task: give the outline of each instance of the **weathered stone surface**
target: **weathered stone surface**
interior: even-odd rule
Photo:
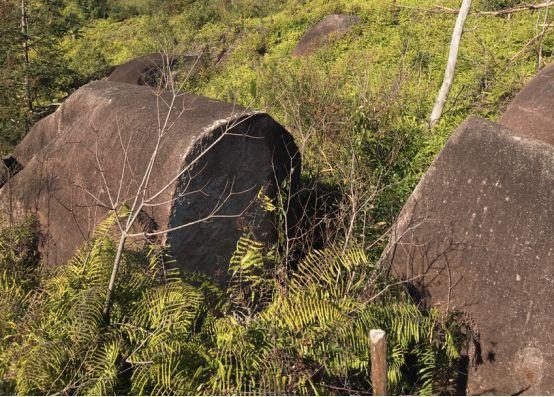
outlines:
[[[30,130],[14,150],[13,153],[14,158],[23,165],[27,164],[34,156],[38,152],[55,138],[58,134],[58,125],[64,111],[64,106],[62,105],[57,111],[45,117],[37,122]]]
[[[152,53],[142,57],[136,58],[115,67],[111,74],[107,78],[107,80],[132,84],[152,86],[157,86],[158,81],[170,67],[174,67],[177,63],[181,64],[181,67],[198,69],[201,57],[200,55],[186,55],[178,57],[160,53]]]
[[[554,208],[554,147],[542,141],[523,138],[516,133],[497,124],[477,118],[470,118],[464,122],[449,140],[417,186],[403,209],[382,262],[411,283],[424,302],[441,308],[462,311],[473,327],[477,340],[468,350],[469,361],[475,363],[468,368],[467,390],[468,394],[554,394],[554,334],[551,327],[554,314]]]
[[[13,155],[9,154],[10,155],[3,156],[1,165],[0,166],[0,188],[10,181],[10,179],[14,177],[22,168],[22,166]]]
[[[107,80],[131,84],[144,85],[151,85],[151,76],[158,74],[174,62],[174,57],[159,53],[152,53],[141,57],[133,59],[115,67],[111,73],[107,78]]]
[[[170,64],[174,66],[178,62],[183,63],[185,68],[188,67],[195,68],[199,67],[199,56],[193,55],[186,55],[178,59],[175,57],[159,53],[153,53],[148,55],[131,60],[121,65],[115,67],[111,74],[107,78],[108,81],[120,82],[137,85],[156,86],[162,70]],[[62,117],[66,123],[69,122],[68,117],[74,117],[81,118],[82,114],[71,112],[64,112],[64,105],[58,111],[38,121],[18,145],[13,153],[20,163],[24,164],[28,161],[45,146],[56,137],[59,131],[58,126]]]
[[[334,14],[327,17],[311,28],[304,34],[293,50],[292,55],[294,57],[300,57],[309,55],[332,40],[340,37],[347,33],[354,25],[360,22],[360,18],[354,15]]]
[[[518,94],[510,104],[502,116],[500,123],[528,137],[546,142],[554,146],[554,62],[539,72]]]
[[[167,119],[171,127],[161,142],[159,153],[155,160],[148,190],[149,196],[168,184],[167,188],[143,214],[141,225],[147,231],[161,230],[205,218],[223,200],[228,199],[216,215],[220,217],[170,233],[161,240],[169,242],[179,265],[184,269],[216,274],[225,269],[238,237],[249,227],[263,239],[272,240],[274,231],[267,216],[253,204],[260,189],[272,196],[277,182],[288,176],[290,171],[299,161],[296,147],[291,136],[267,114],[248,111],[238,106],[191,95],[183,94],[178,97]],[[163,102],[171,103],[171,95],[166,92],[160,98],[148,87],[103,80],[90,83],[76,91],[54,114],[43,120],[29,133],[53,138],[31,158],[31,148],[40,148],[43,144],[27,145],[24,167],[11,181],[11,189],[0,189],[0,200],[6,205],[10,194],[14,213],[32,212],[36,214],[46,237],[42,251],[44,260],[50,264],[63,263],[88,239],[97,222],[108,212],[93,196],[109,204],[108,190],[114,201],[119,191],[120,203],[132,200],[152,154],[158,134],[158,105],[160,120],[165,120],[169,111]],[[27,136],[26,142],[42,141],[38,137]],[[187,166],[191,166],[180,178],[175,176]],[[108,191],[103,182],[103,175],[106,179]]]

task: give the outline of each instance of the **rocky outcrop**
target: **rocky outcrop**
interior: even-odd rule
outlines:
[[[522,89],[510,104],[501,118],[500,123],[530,138],[540,140],[550,144],[554,146],[554,63],[546,67]]]
[[[458,391],[473,394],[554,394],[554,334],[551,329],[554,295],[554,159],[552,111],[552,65],[533,80],[515,99],[502,119],[504,126],[478,118],[470,118],[463,123],[444,146],[404,206],[381,262],[410,284],[413,292],[425,305],[438,307],[445,311],[460,311],[468,324],[470,337],[465,353],[468,364],[464,387]]]
[[[162,72],[176,63],[176,59],[174,56],[160,53],[152,53],[141,57],[130,60],[120,65],[116,66],[107,78],[107,80],[131,84],[142,85],[156,86],[156,80],[164,73]]]
[[[339,14],[335,14],[327,17],[312,27],[303,35],[298,43],[293,50],[292,55],[294,57],[301,57],[310,55],[314,52],[334,39],[337,39],[343,36],[350,31],[352,27],[360,22],[360,18],[354,15]]]
[[[10,181],[22,168],[22,164],[18,162],[16,158],[10,154],[2,157],[2,163],[0,166],[0,188]]]
[[[157,87],[159,80],[163,77],[164,69],[167,73],[169,66],[174,67],[179,63],[185,68],[199,68],[200,60],[200,56],[194,55],[186,55],[179,58],[159,53],[153,53],[148,55],[131,60],[121,65],[116,66],[106,80],[116,82],[153,87]],[[25,164],[37,153],[57,136],[61,130],[59,127],[62,117],[65,123],[69,122],[68,117],[83,117],[77,112],[66,112],[63,106],[57,111],[47,116],[37,122],[30,130],[14,150],[13,155],[21,164]]]
[[[56,112],[37,124],[14,153],[24,168],[12,178],[9,189],[0,189],[0,198],[4,205],[11,203],[13,213],[35,212],[46,240],[41,248],[44,261],[49,264],[63,263],[87,240],[95,226],[108,212],[110,198],[120,203],[131,203],[152,156],[161,125],[168,123],[152,168],[147,195],[162,191],[141,216],[140,226],[148,233],[193,223],[188,227],[161,235],[162,242],[167,242],[179,266],[186,270],[196,270],[223,277],[231,254],[240,235],[250,228],[262,240],[273,240],[274,229],[270,218],[255,204],[260,190],[270,196],[275,194],[276,185],[293,173],[293,182],[297,176],[299,157],[292,137],[267,114],[250,111],[235,105],[186,94],[176,97],[170,112],[168,106],[174,98],[168,91],[159,96],[149,87],[103,80],[90,83],[76,91]],[[211,218],[205,222],[194,223],[204,218]]]
[[[136,58],[115,67],[106,80],[124,83],[157,87],[164,77],[164,73],[174,69],[178,63],[181,68],[188,69],[187,71],[194,72],[199,69],[201,62],[201,55],[185,55],[178,57],[171,55],[160,53],[152,53],[142,57]]]

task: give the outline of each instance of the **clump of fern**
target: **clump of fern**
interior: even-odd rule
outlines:
[[[116,248],[109,232],[114,222],[113,215],[101,225],[89,243],[82,248],[70,262],[51,271],[43,271],[31,289],[23,277],[0,284],[0,298],[13,297],[15,303],[0,306],[2,316],[17,306],[15,314],[2,324],[0,348],[0,391],[6,394],[131,394],[150,395],[173,394],[367,394],[371,391],[369,333],[370,328],[381,328],[388,332],[389,381],[391,393],[437,393],[436,386],[443,383],[442,375],[457,357],[455,338],[450,323],[435,311],[422,312],[410,299],[399,284],[394,284],[368,260],[363,250],[331,248],[310,253],[293,272],[284,272],[276,258],[274,250],[246,236],[240,240],[230,265],[230,281],[226,287],[216,285],[207,276],[181,273],[173,267],[162,247],[129,245],[125,251],[109,321],[101,314]],[[20,288],[22,293],[11,295],[12,288]]]
[[[199,282],[199,277],[188,282],[173,267],[162,247],[131,245],[124,252],[118,285],[112,297],[112,307],[109,320],[104,317],[103,310],[110,275],[116,251],[111,231],[115,222],[114,214],[98,227],[90,242],[80,249],[69,263],[42,272],[40,282],[26,294],[19,294],[21,309],[10,321],[11,329],[2,330],[2,340],[9,339],[9,343],[0,344],[0,356],[2,363],[0,390],[4,393],[33,395],[50,394],[102,395],[113,394],[194,394],[200,382],[197,378],[205,365],[203,341],[196,329],[201,328],[199,318],[205,324],[209,305],[222,294],[207,280]],[[13,282],[15,287],[2,283],[0,297],[10,296],[15,288],[21,288],[21,278]],[[0,317],[10,313],[11,307],[0,306]]]
[[[38,237],[35,226],[35,220],[30,217],[17,224],[9,224],[0,230],[0,394],[8,394],[9,390],[13,388],[13,383],[8,376],[10,357],[8,347],[13,345],[16,334],[17,324],[26,313],[30,300],[31,290],[36,287],[40,269],[38,253]]]
[[[388,333],[389,389],[392,393],[432,394],[443,380],[438,378],[444,366],[451,366],[458,356],[453,323],[445,320],[437,310],[422,312],[412,301],[400,284],[396,284],[371,263],[362,249],[341,250],[336,247],[310,253],[288,277],[285,283],[274,278],[273,298],[255,314],[247,318],[232,315],[218,319],[215,325],[216,348],[211,350],[219,371],[209,380],[210,392],[218,394],[243,394],[248,393],[277,394],[368,394],[371,390],[370,375],[370,351],[369,330],[380,327]],[[250,285],[263,285],[268,280],[256,280],[253,269],[265,267],[259,244],[244,238],[238,245],[243,254],[241,266],[251,275],[247,280]],[[250,243],[251,249],[243,248]]]

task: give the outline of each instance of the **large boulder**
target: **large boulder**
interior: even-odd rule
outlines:
[[[170,67],[174,67],[179,63],[184,67],[199,68],[200,56],[194,55],[186,55],[179,57],[160,53],[153,53],[137,58],[133,59],[123,64],[116,66],[105,80],[136,85],[148,86],[156,89],[164,73],[168,71]],[[13,155],[21,164],[26,164],[31,158],[56,137],[61,130],[58,127],[62,117],[65,123],[69,122],[68,117],[73,117],[82,118],[82,114],[78,112],[66,112],[63,105],[59,110],[38,121],[31,129],[14,150]]]
[[[12,154],[20,164],[25,165],[39,152],[54,139],[55,139],[59,132],[58,126],[64,112],[64,106],[62,105],[57,111],[43,118],[33,125],[30,130],[14,150]]]
[[[334,14],[327,17],[312,27],[303,35],[298,43],[293,50],[292,55],[294,57],[303,57],[311,54],[334,39],[337,39],[343,36],[350,31],[352,27],[360,22],[360,18],[354,15],[340,14]]]
[[[510,104],[504,113],[501,118],[500,123],[531,138],[541,140],[554,146],[554,62],[546,67],[533,78],[518,94]]]
[[[159,76],[166,70],[175,63],[175,56],[159,53],[152,53],[144,56],[133,59],[115,67],[107,78],[110,81],[122,82],[130,84],[143,85],[156,85],[155,82],[157,76]]]
[[[465,353],[469,363],[465,391],[470,394],[554,394],[554,333],[551,328],[554,315],[554,166],[554,147],[541,140],[530,139],[501,125],[477,118],[470,118],[463,123],[448,141],[415,189],[402,211],[381,262],[388,266],[402,278],[409,281],[415,294],[427,305],[462,312],[470,327],[472,339]]]
[[[194,72],[199,69],[202,59],[202,55],[185,55],[178,57],[172,55],[161,53],[152,53],[147,55],[130,60],[120,65],[116,66],[107,78],[110,81],[122,82],[130,84],[143,85],[154,87],[159,85],[160,80],[163,80],[165,74],[172,70],[178,64],[183,68],[188,69],[187,72]]]
[[[203,272],[223,277],[230,257],[241,234],[250,229],[259,238],[270,242],[275,236],[270,217],[256,203],[259,194],[274,195],[279,184],[291,175],[293,183],[297,177],[299,157],[291,135],[267,114],[250,111],[237,105],[186,94],[175,97],[169,92],[158,93],[148,87],[110,81],[95,81],[76,90],[54,114],[39,122],[22,143],[24,147],[14,152],[21,155],[23,168],[0,192],[0,199],[12,212],[21,214],[29,212],[36,214],[45,237],[41,251],[46,264],[63,263],[89,238],[93,229],[107,213],[112,201],[118,204],[132,203],[153,154],[160,131],[165,132],[154,159],[146,196],[151,197],[158,191],[163,192],[145,208],[139,219],[139,228],[147,233],[154,233],[188,224],[192,225],[159,236],[162,243],[168,243],[179,266],[186,270]]]

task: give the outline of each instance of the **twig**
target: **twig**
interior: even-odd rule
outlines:
[[[543,55],[542,57],[543,49],[543,42],[546,31],[548,30],[547,23],[549,11],[549,7],[546,7],[542,26],[542,30],[540,35],[538,52],[537,63],[537,71],[539,71],[542,65],[543,61]]]
[[[475,16],[502,16],[524,11],[532,11],[537,10],[548,7],[554,5],[554,1],[547,1],[547,2],[536,4],[529,4],[511,8],[501,10],[493,11],[478,11],[470,12],[470,15]],[[398,5],[397,7],[414,11],[430,13],[438,13],[455,14],[459,14],[460,10],[452,8],[437,5],[432,8],[420,8],[405,6]]]
[[[512,63],[532,44],[543,36],[542,32],[532,38],[511,58],[508,64],[510,65]],[[554,25],[550,25],[545,31],[545,32],[549,30]]]

